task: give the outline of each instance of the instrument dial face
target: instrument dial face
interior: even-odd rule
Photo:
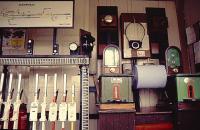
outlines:
[[[112,23],[113,21],[113,17],[110,15],[106,15],[104,18],[105,22],[108,23]]]
[[[77,50],[78,47],[76,43],[71,43],[69,47],[70,50],[73,51]]]

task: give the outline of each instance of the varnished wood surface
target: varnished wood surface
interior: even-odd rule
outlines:
[[[98,129],[99,130],[132,130],[134,129],[134,125],[135,121],[134,122],[135,116],[135,114],[133,113],[101,113],[103,114],[99,114]]]
[[[124,104],[120,104],[116,103],[117,104],[100,104],[99,107],[99,112],[110,112],[114,111],[115,112],[119,111],[122,112],[135,112],[135,104],[133,103]]]

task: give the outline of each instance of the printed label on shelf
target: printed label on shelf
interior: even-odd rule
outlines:
[[[41,105],[41,116],[40,121],[46,121],[46,106],[47,104],[43,102]]]
[[[53,103],[50,103],[49,110],[49,121],[56,121],[57,119],[57,104],[55,102],[51,102]]]
[[[59,121],[66,121],[67,119],[67,103],[66,102],[62,102],[59,106]]]
[[[68,121],[76,121],[76,103],[74,102],[75,103],[70,102],[72,103],[68,103]]]
[[[37,121],[38,109],[38,103],[37,102],[33,102],[31,103],[30,112],[30,121]]]
[[[123,79],[119,77],[111,77],[111,83],[122,83],[123,81]]]
[[[137,56],[140,57],[145,57],[145,51],[137,51]]]

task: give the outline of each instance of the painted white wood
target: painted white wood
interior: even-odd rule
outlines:
[[[172,46],[178,46],[176,47],[180,48],[180,40],[179,35],[178,24],[175,5],[173,2],[167,2],[166,5],[167,6],[166,11],[166,15],[168,19],[168,25],[169,23],[168,31],[168,35],[169,45]]]
[[[93,37],[94,35],[95,39],[94,46],[92,53],[92,56],[90,60],[90,73],[94,73],[93,74],[97,73],[96,69],[97,71],[97,11],[98,1],[96,0],[89,0],[89,19],[87,20],[90,20],[86,23],[90,24],[88,26],[88,31],[90,31]]]
[[[149,98],[150,96],[149,100],[150,98],[149,102],[149,106],[154,107],[157,105],[158,101],[158,97],[157,93],[158,95],[157,90],[151,89],[149,91]]]

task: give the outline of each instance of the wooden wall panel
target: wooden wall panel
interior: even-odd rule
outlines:
[[[101,5],[102,6],[107,6],[105,5],[112,6],[118,6],[118,15],[119,17],[121,13],[127,13],[131,12],[136,13],[145,13],[145,7],[158,7],[165,8],[167,17],[168,17],[169,23],[168,33],[169,45],[174,45],[180,47],[180,41],[178,33],[177,16],[176,14],[174,2],[170,1],[145,1],[123,0],[75,0],[75,3],[74,28],[70,29],[58,29],[58,42],[60,46],[60,54],[69,54],[69,50],[68,50],[70,41],[71,42],[75,42],[79,43],[79,29],[81,28],[90,31],[95,38],[96,38],[97,34],[97,30],[96,7]],[[34,50],[36,54],[51,54],[52,52],[52,29],[31,29],[29,35],[32,38],[36,39],[35,45],[35,49]],[[92,54],[91,62],[90,67],[90,72],[92,73],[96,73],[97,71],[96,46],[95,44],[93,53]],[[148,98],[144,106],[148,106],[147,104],[151,104],[149,106],[154,105],[157,99],[155,94],[154,93],[148,92],[147,92],[142,97],[140,97],[145,99],[145,95],[151,95],[153,94],[153,96],[147,96],[149,97],[153,97],[152,103],[151,101],[150,103]],[[93,130],[95,130],[97,124],[95,123],[91,123],[90,125],[92,129]],[[122,41],[121,40],[119,36],[119,41]],[[123,62],[128,62],[124,60]],[[120,37],[120,32],[119,31],[119,35]],[[95,43],[96,45],[96,40]],[[90,99],[93,100],[95,99]],[[90,102],[93,103],[95,102]]]
[[[191,25],[195,23],[200,20],[200,12],[199,14],[200,10],[199,5],[200,5],[200,1],[198,0],[184,0],[184,10],[183,10],[185,18],[185,23],[186,27]]]
[[[135,117],[134,113],[124,112],[114,112],[110,113],[100,113],[99,116],[98,126],[98,130],[134,130],[134,123]]]
[[[176,5],[176,9],[178,22],[179,31],[180,39],[181,44],[180,49],[182,52],[182,56],[183,68],[183,72],[185,73],[189,73],[190,71],[189,59],[187,46],[186,37],[185,28],[184,13],[183,14],[184,6],[184,2],[181,0],[175,0]]]
[[[159,93],[154,89],[140,89],[139,91],[140,99],[139,97],[140,101],[140,107],[152,107],[156,106],[156,105],[158,101],[158,95]]]

